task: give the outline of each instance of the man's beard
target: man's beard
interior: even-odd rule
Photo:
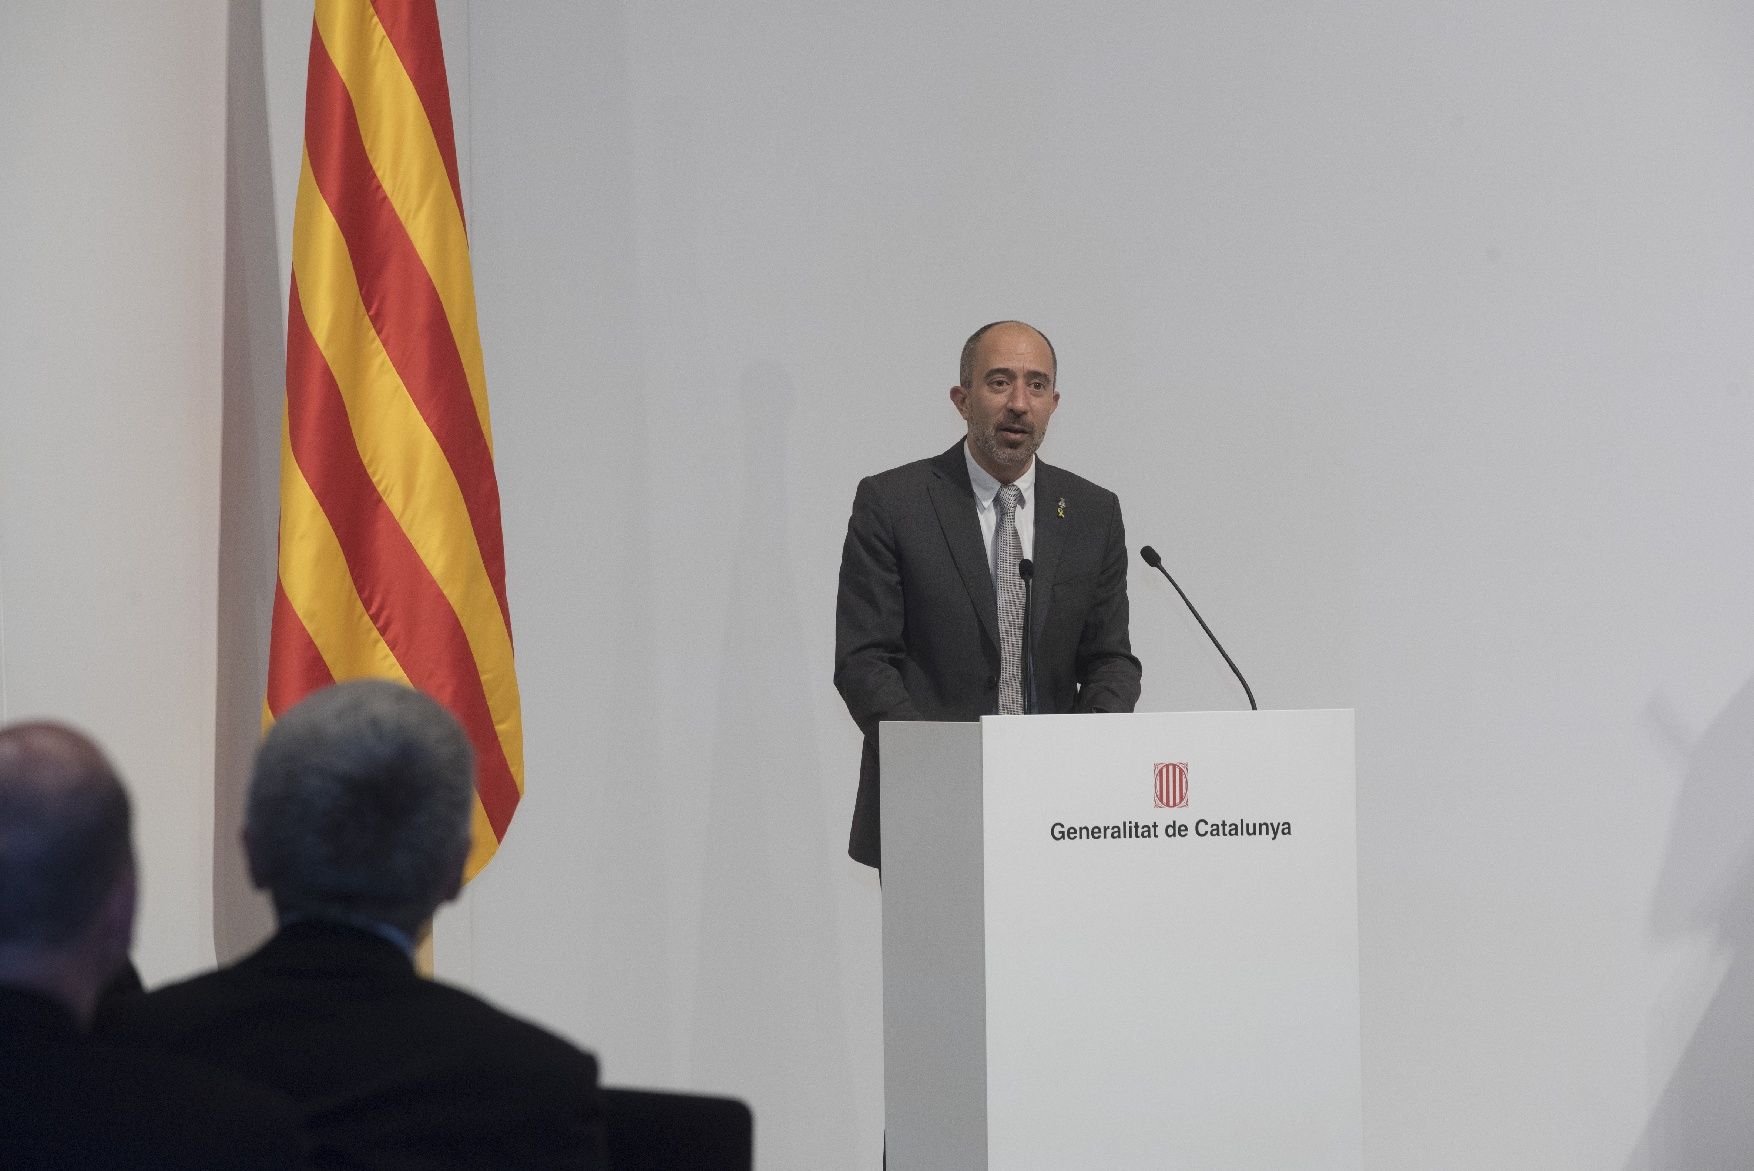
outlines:
[[[1016,448],[1005,446],[999,442],[996,423],[993,428],[976,431],[969,437],[977,450],[988,457],[996,466],[1025,468],[1039,447],[1042,439],[1040,431],[1032,432],[1024,444]]]

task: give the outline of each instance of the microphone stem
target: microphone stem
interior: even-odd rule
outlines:
[[[1243,688],[1248,698],[1251,710],[1259,710],[1252,691],[1236,665],[1186,594],[1160,561],[1154,567],[1165,577],[1176,591],[1195,618],[1208,638],[1219,651],[1224,660]]]

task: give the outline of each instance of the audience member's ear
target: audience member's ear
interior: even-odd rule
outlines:
[[[115,968],[119,969],[131,952],[138,897],[138,881],[135,866],[131,863],[125,867],[100,907],[95,927],[99,933],[105,952],[115,957]]]
[[[137,900],[137,876],[131,862],[117,878],[84,928],[71,943],[78,968],[90,982],[90,1001],[75,1007],[87,1027],[105,993],[129,965]]]
[[[454,868],[450,871],[450,875],[442,892],[441,904],[448,903],[456,900],[459,896],[464,883],[464,877],[468,856],[468,847],[458,854]]]
[[[269,889],[266,875],[263,874],[258,864],[257,853],[254,847],[251,826],[247,823],[242,826],[240,833],[240,842],[247,864],[252,884],[256,889],[265,890]]]

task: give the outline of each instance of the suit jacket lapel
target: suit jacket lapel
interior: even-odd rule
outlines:
[[[999,643],[996,594],[986,551],[983,547],[981,530],[961,442],[932,462],[934,474],[930,486],[931,499],[952,556],[986,632],[996,647]]]
[[[1035,509],[1034,526],[1034,572],[1032,589],[1033,633],[1038,640],[1046,625],[1053,595],[1053,586],[1061,558],[1067,527],[1073,518],[1060,515],[1059,502],[1064,499],[1064,482],[1058,470],[1042,463],[1038,457],[1033,505]]]

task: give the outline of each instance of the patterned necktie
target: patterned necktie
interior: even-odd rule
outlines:
[[[1016,523],[1016,511],[1022,501],[1022,490],[1013,483],[1003,487],[997,499],[997,602],[1001,648],[1001,663],[999,679],[999,714],[1022,714],[1024,710],[1022,680],[1022,649],[1025,602],[1025,586],[1018,572],[1022,551]]]

